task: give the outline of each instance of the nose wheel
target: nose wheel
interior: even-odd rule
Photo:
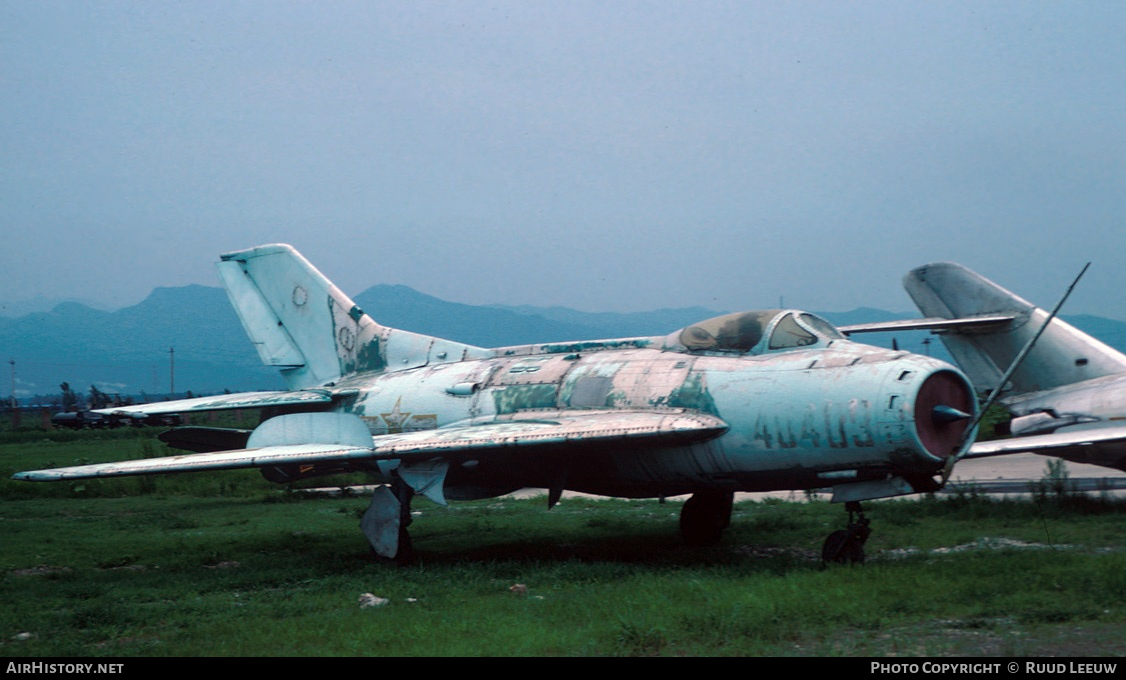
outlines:
[[[865,562],[864,545],[871,533],[869,526],[870,520],[865,517],[859,502],[853,501],[846,503],[845,509],[849,512],[849,522],[846,529],[834,531],[825,540],[822,551],[822,560],[823,564],[835,563],[840,564],[848,563],[853,564]]]

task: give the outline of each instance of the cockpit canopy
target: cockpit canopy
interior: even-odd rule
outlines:
[[[685,328],[674,334],[676,342],[690,351],[706,351],[750,353],[758,354],[767,351],[797,348],[827,343],[844,337],[839,331],[826,321],[806,312],[774,309],[734,313],[712,318]]]

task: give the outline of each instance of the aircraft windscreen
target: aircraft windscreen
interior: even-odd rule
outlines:
[[[820,334],[830,339],[844,339],[845,337],[837,328],[828,322],[821,318],[808,313],[800,313],[800,319],[803,324]]]
[[[817,343],[817,336],[799,325],[792,314],[786,314],[776,325],[770,339],[769,350],[808,346]]]

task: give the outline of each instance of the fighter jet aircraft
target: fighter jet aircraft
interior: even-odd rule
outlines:
[[[727,314],[661,336],[530,345],[486,349],[382,326],[365,313],[289,245],[268,245],[222,255],[217,268],[230,298],[264,363],[279,368],[289,390],[217,396],[101,410],[131,417],[242,408],[263,408],[263,422],[252,432],[192,427],[171,430],[161,439],[193,454],[16,473],[17,480],[43,481],[257,467],[268,480],[280,483],[339,472],[367,472],[382,482],[360,524],[374,551],[382,557],[408,562],[412,552],[407,528],[412,495],[421,494],[436,502],[494,497],[523,488],[546,488],[550,506],[567,490],[629,498],[691,495],[681,509],[681,534],[691,544],[715,543],[730,521],[733,492],[832,488],[833,499],[859,512],[859,501],[936,490],[935,474],[967,447],[976,406],[971,384],[957,368],[936,359],[851,342],[825,320],[798,310],[777,309]],[[826,540],[827,557],[861,559],[869,522],[862,517]]]
[[[1126,427],[1119,423],[1126,418],[1126,356],[1055,317],[1004,386],[1000,402],[1012,415],[1007,427],[1013,438],[975,443],[965,457],[975,457],[1030,452],[1126,471]],[[904,286],[926,319],[844,329],[848,331],[928,328],[937,333],[954,359],[978,388],[996,390],[1004,371],[1049,317],[1048,313],[971,270],[955,263],[933,263],[914,269],[904,277]]]

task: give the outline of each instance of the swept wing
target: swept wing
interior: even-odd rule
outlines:
[[[444,458],[478,457],[513,448],[555,448],[561,451],[583,447],[680,446],[703,442],[723,434],[729,426],[717,417],[689,412],[593,411],[581,412],[556,412],[540,414],[534,419],[498,419],[483,423],[372,437],[360,417],[337,413],[303,413],[280,416],[264,423],[251,436],[246,449],[97,464],[17,473],[14,478],[28,481],[49,481],[181,472],[356,461],[400,460],[405,462]]]
[[[838,330],[847,335],[858,333],[918,330],[949,330],[954,329],[967,331],[992,329],[1013,321],[1016,317],[1010,314],[1001,314],[952,319],[937,317],[931,317],[920,319],[899,320],[842,326],[837,326]]]

